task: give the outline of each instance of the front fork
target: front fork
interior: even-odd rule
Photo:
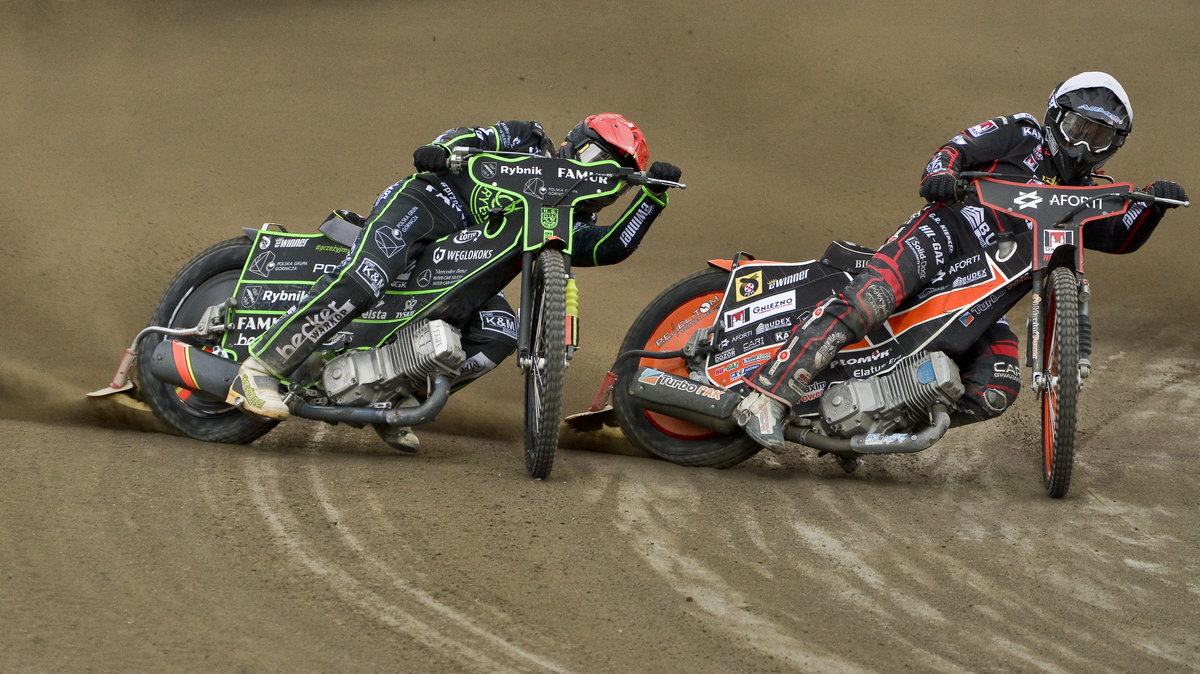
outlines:
[[[533,270],[539,250],[531,250],[523,253],[521,277],[521,300],[518,309],[518,353],[517,364],[520,369],[527,370],[533,363],[533,351],[532,344],[534,312],[525,308],[532,308],[536,291]],[[564,253],[567,274],[565,300],[565,315],[566,361],[571,361],[579,343],[578,291],[575,277],[571,269],[570,256]]]
[[[1032,382],[1035,392],[1040,393],[1053,383],[1044,369],[1045,365],[1043,357],[1044,347],[1043,340],[1050,338],[1045,333],[1045,313],[1042,308],[1045,274],[1044,270],[1032,271],[1032,284],[1034,291],[1032,302],[1031,315],[1027,322],[1027,352],[1026,365],[1032,369]],[[1081,380],[1087,379],[1090,375],[1091,366],[1090,359],[1092,348],[1092,334],[1089,310],[1090,282],[1077,273],[1079,284],[1079,323],[1080,359],[1078,364]]]

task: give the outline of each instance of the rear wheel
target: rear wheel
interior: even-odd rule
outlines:
[[[1077,403],[1080,386],[1079,355],[1079,315],[1078,282],[1073,271],[1063,266],[1052,269],[1045,287],[1045,310],[1043,354],[1044,386],[1041,392],[1043,464],[1043,484],[1048,497],[1062,498],[1069,489],[1073,466],[1076,441]]]
[[[155,347],[165,338],[160,334],[148,334],[138,345],[138,379],[142,398],[160,420],[186,436],[205,441],[242,444],[251,442],[271,430],[278,423],[246,414],[229,405],[206,398],[158,379],[150,371],[150,359]],[[149,324],[179,329],[195,327],[208,307],[225,302],[233,295],[243,266],[252,246],[248,239],[241,237],[219,243],[198,255],[179,272],[163,293]],[[195,336],[175,338],[196,347],[212,351],[218,346],[217,340],[208,341]]]
[[[759,452],[759,446],[745,434],[724,435],[703,427],[638,407],[628,392],[629,380],[641,367],[648,366],[687,378],[700,373],[699,368],[688,364],[683,358],[624,360],[615,371],[618,377],[613,391],[613,404],[621,430],[633,444],[658,457],[681,465],[715,467],[730,467]],[[670,287],[651,302],[633,322],[621,346],[620,353],[632,350],[669,351],[682,349],[695,331],[714,325],[730,274],[720,269],[709,268],[688,276]]]
[[[567,275],[563,253],[554,249],[545,249],[539,255],[534,268],[534,294],[531,319],[530,365],[525,369],[525,461],[527,472],[531,477],[540,479],[548,476],[553,466],[559,438],[559,421],[566,364],[566,287]]]

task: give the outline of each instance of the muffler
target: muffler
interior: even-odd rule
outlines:
[[[627,391],[639,407],[671,416],[725,434],[740,430],[733,419],[733,412],[743,397],[732,391],[704,384],[650,367],[643,367],[630,378]]]
[[[238,375],[239,367],[238,362],[226,359],[214,354],[173,339],[167,339],[157,344],[150,356],[150,372],[159,380],[194,391],[207,397],[224,402],[230,386]]]

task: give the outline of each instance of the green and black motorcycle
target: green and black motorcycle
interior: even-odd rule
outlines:
[[[489,300],[520,274],[517,362],[525,377],[525,462],[528,475],[540,479],[550,474],[557,448],[564,373],[578,342],[578,298],[571,268],[573,209],[586,200],[610,197],[631,183],[683,188],[681,184],[653,179],[611,161],[583,163],[573,160],[456,148],[449,160],[450,171],[467,171],[474,185],[468,203],[485,225],[465,229],[429,244],[406,274],[388,284],[381,302],[324,343],[323,348],[291,377],[286,400],[294,417],[374,427],[385,438],[389,429],[432,422],[450,396],[451,382],[464,358],[459,329]],[[248,443],[268,433],[277,423],[244,413],[224,401],[250,343],[294,304],[320,276],[335,269],[353,245],[364,224],[360,215],[338,210],[312,234],[289,233],[280,225],[268,224],[212,246],[188,263],[165,289],[151,320],[130,345],[110,386],[89,395],[135,394],[167,425],[185,435],[209,442]],[[137,388],[130,378],[136,366]]]

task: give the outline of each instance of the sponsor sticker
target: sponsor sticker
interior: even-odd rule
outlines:
[[[994,121],[990,120],[987,121],[967,129],[967,133],[973,137],[977,138],[995,131],[998,127]]]
[[[387,276],[385,270],[372,260],[368,258],[363,258],[355,271],[355,275],[359,277],[372,291],[375,295],[379,294],[387,283]]]
[[[796,295],[795,290],[790,290],[784,293],[766,296],[731,312],[725,314],[725,328],[729,330],[735,329],[754,321],[760,320],[796,309]]]
[[[747,275],[736,278],[736,297],[737,301],[742,301],[759,295],[763,290],[762,271],[760,270]]]
[[[1043,247],[1043,254],[1050,254],[1059,247],[1065,245],[1074,245],[1075,241],[1075,232],[1072,230],[1062,230],[1042,229]]]

